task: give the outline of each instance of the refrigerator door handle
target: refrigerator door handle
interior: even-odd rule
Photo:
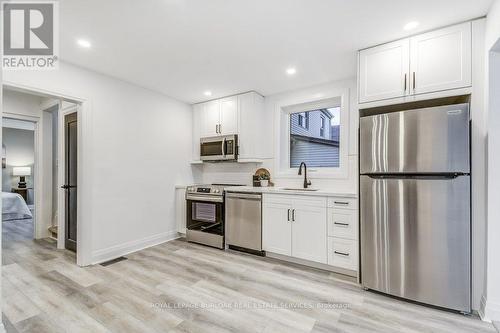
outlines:
[[[461,173],[446,173],[442,174],[365,174],[369,177],[375,179],[419,179],[436,180],[451,179],[455,179],[461,176],[466,176],[469,174]]]

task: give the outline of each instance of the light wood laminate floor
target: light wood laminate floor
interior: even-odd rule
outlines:
[[[404,302],[363,290],[355,284],[341,279],[335,274],[234,252],[226,252],[176,240],[131,254],[128,259],[105,267],[99,265],[83,268],[75,266],[75,256],[70,252],[56,249],[52,240],[32,241],[29,222],[3,223],[3,300],[4,322],[8,332],[250,332],[481,332],[496,332],[492,325],[477,319]]]

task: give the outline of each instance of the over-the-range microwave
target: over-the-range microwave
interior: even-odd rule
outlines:
[[[210,161],[214,162],[227,161],[237,161],[238,157],[238,135],[227,135],[225,136],[210,137],[200,138],[200,159],[203,161]]]

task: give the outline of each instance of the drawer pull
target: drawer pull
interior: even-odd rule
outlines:
[[[338,201],[334,201],[335,204],[344,205],[349,205],[349,202]]]
[[[336,251],[334,251],[335,254],[345,256],[349,256],[349,253],[340,252]]]
[[[334,222],[335,225],[345,226],[349,226],[349,224],[348,223]]]

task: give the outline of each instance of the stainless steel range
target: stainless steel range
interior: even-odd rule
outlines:
[[[210,185],[197,185],[189,186],[186,191],[187,210],[186,233],[186,237],[188,241],[202,244],[222,249],[224,248],[224,232],[225,228],[224,221],[224,187],[233,186],[239,186],[232,184],[214,184]]]

